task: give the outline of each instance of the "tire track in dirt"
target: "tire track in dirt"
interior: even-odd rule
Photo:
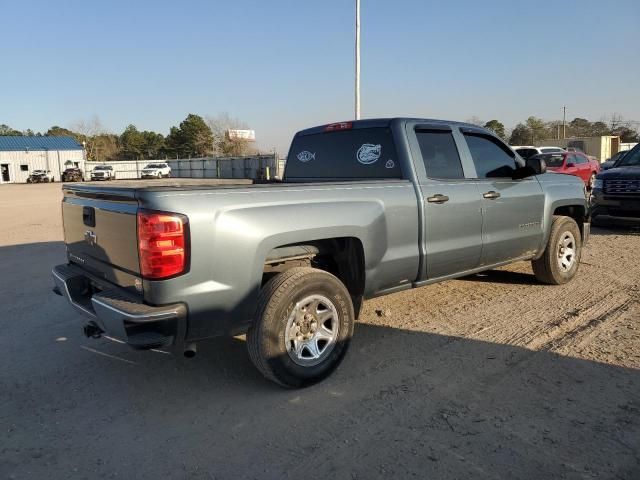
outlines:
[[[598,327],[604,322],[616,319],[623,313],[627,311],[632,300],[619,295],[615,299],[607,298],[606,301],[597,302],[585,309],[578,312],[574,315],[567,317],[565,321],[555,325],[543,334],[536,337],[532,342],[528,344],[528,347],[538,350],[554,350],[578,339],[579,336],[586,334],[591,330]]]

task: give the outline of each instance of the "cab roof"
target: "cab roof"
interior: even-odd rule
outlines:
[[[392,117],[390,118],[377,118],[357,120],[349,120],[340,122],[336,122],[304,129],[297,132],[296,136],[315,134],[327,131],[327,127],[342,124],[351,124],[348,129],[377,128],[389,127],[394,123],[407,123],[412,122],[462,127],[484,132],[494,135],[491,131],[480,126],[468,123],[456,121],[437,119],[406,117]],[[334,130],[346,129],[348,128],[337,128]]]

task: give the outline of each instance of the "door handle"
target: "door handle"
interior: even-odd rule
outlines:
[[[445,195],[440,194],[436,194],[427,198],[427,202],[432,203],[436,203],[441,204],[448,201],[449,197]]]
[[[496,199],[500,197],[502,195],[498,192],[494,191],[490,191],[485,193],[484,192],[483,197],[486,199]]]

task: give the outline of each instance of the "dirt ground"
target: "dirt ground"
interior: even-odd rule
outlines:
[[[241,339],[220,339],[203,344],[193,361],[161,352],[138,352],[105,339],[89,340],[80,335],[81,320],[60,297],[51,294],[50,267],[64,261],[60,214],[60,185],[0,185],[0,441],[0,478],[66,479],[71,478],[169,478],[173,479],[310,478],[360,479],[383,478],[640,478],[640,235],[635,230],[595,230],[576,279],[566,286],[552,287],[537,284],[528,264],[522,263],[484,274],[409,291],[367,302],[347,358],[333,376],[315,387],[298,391],[286,391],[264,380],[251,366]]]

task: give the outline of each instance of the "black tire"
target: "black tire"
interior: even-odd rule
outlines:
[[[306,267],[296,267],[279,274],[266,283],[260,292],[255,320],[247,334],[247,347],[250,358],[258,370],[268,379],[288,388],[301,388],[315,384],[330,375],[340,363],[347,352],[354,328],[354,312],[351,298],[344,284],[336,277],[325,271]],[[320,295],[330,300],[337,311],[338,323],[337,328],[337,337],[332,347],[321,362],[312,366],[304,366],[296,363],[287,350],[285,335],[287,324],[297,303],[312,295]]]
[[[576,274],[579,267],[582,249],[582,240],[580,230],[576,222],[572,218],[564,216],[554,216],[550,234],[544,253],[539,259],[532,261],[533,271],[538,281],[546,284],[557,285],[564,284],[572,280]],[[573,248],[574,254],[569,268],[565,271],[561,266],[559,260],[561,253],[561,242],[566,239],[568,234],[572,235],[574,244]]]

